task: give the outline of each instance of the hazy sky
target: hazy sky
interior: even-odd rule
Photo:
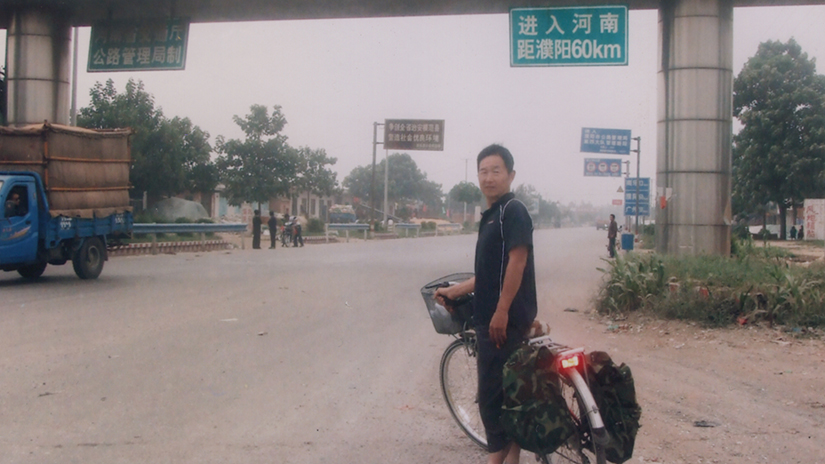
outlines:
[[[657,11],[630,11],[628,66],[564,68],[510,68],[508,15],[500,15],[200,24],[191,25],[186,71],[118,73],[85,73],[90,29],[81,29],[78,86],[79,107],[89,104],[88,91],[96,81],[114,80],[120,92],[129,78],[141,79],[167,117],[185,116],[215,137],[241,138],[243,133],[232,121],[232,115],[246,115],[251,104],[281,105],[288,122],[285,131],[291,145],[325,149],[330,156],[336,157],[339,183],[355,166],[371,164],[373,123],[391,119],[445,119],[445,148],[443,152],[409,151],[420,168],[446,192],[465,177],[474,182],[474,157],[482,147],[494,142],[508,146],[516,158],[516,185],[529,182],[549,201],[610,203],[622,181],[616,179],[583,177],[583,158],[599,155],[579,153],[581,127],[628,129],[642,138],[641,176],[655,176]],[[794,38],[810,56],[825,58],[825,7],[740,8],[734,11],[734,74],[738,73],[761,41]],[[385,155],[379,145],[379,160]]]

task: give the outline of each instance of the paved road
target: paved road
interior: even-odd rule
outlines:
[[[440,396],[437,373],[439,358],[451,338],[434,333],[418,290],[425,283],[441,275],[472,269],[474,235],[306,246],[302,249],[253,250],[119,258],[109,260],[99,281],[80,281],[68,266],[48,268],[42,281],[28,284],[9,272],[0,276],[0,463],[351,463],[474,462],[480,454],[452,422]],[[603,233],[589,229],[539,230],[535,235],[541,318],[551,321],[563,342],[585,344],[588,334],[576,329],[582,315],[561,311],[566,307],[586,308],[598,281],[599,257],[605,254]]]

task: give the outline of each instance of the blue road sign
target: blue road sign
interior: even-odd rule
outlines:
[[[605,177],[621,177],[621,159],[590,158],[586,158],[584,161],[584,176]]]
[[[515,8],[510,10],[510,40],[511,66],[516,67],[543,66],[579,66],[628,65],[628,7],[624,5],[602,6],[549,7],[535,8]]]
[[[639,182],[640,192],[650,191],[650,178],[639,178]],[[628,191],[628,189],[635,191],[636,189],[636,183],[637,179],[634,177],[629,177],[625,179],[625,190]]]
[[[630,153],[631,130],[610,129],[588,128],[582,128],[581,143],[581,152],[608,154],[619,154],[626,155]]]
[[[650,216],[650,178],[639,178],[637,188],[637,179],[634,177],[625,178],[625,195],[624,216],[635,216],[637,204],[636,199],[638,195],[638,204],[639,216]]]
[[[624,211],[624,216],[636,216],[636,207],[635,202],[631,204],[625,204]],[[650,216],[650,207],[649,203],[643,203],[639,202],[639,216]]]

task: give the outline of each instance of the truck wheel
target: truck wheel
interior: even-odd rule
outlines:
[[[34,280],[38,278],[42,275],[45,270],[47,264],[45,261],[23,267],[18,269],[18,273],[23,277],[30,280]]]
[[[100,274],[102,270],[105,258],[105,250],[101,241],[98,237],[93,237],[86,240],[79,250],[74,253],[72,260],[74,270],[78,277],[82,279],[96,279]]]

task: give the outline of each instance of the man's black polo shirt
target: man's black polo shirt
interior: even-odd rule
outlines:
[[[502,288],[510,250],[519,246],[527,246],[528,256],[520,287],[510,307],[508,317],[508,326],[518,329],[521,333],[525,333],[536,316],[537,308],[532,233],[532,221],[524,204],[516,199],[513,193],[508,193],[484,212],[481,219],[475,257],[474,324],[477,330],[487,331],[498,302]]]

